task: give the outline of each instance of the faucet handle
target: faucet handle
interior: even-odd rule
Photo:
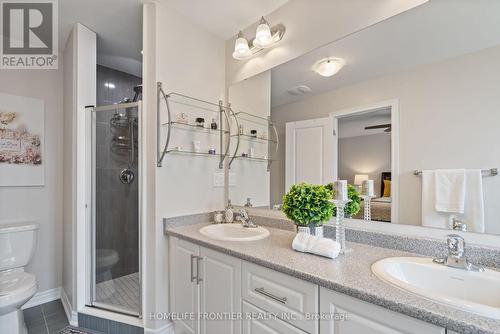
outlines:
[[[452,220],[452,228],[453,230],[457,230],[466,232],[468,228],[467,224],[464,222],[453,217]]]
[[[450,255],[454,256],[455,257],[463,257],[463,256],[465,252],[465,242],[464,238],[459,235],[455,234],[449,234],[451,235],[447,235],[447,245]]]
[[[249,218],[248,213],[246,209],[241,209],[240,211],[240,215],[243,219],[248,220]]]

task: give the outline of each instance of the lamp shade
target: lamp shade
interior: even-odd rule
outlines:
[[[233,54],[233,58],[237,59],[238,60],[245,59],[251,56],[253,54],[252,53],[249,47],[247,39],[245,37],[241,31],[240,31],[237,38],[235,42],[235,46]]]
[[[354,185],[359,186],[361,186],[363,182],[363,181],[368,180],[369,176],[365,174],[356,174],[354,180]]]
[[[256,36],[254,41],[253,42],[254,45],[261,48],[266,48],[272,46],[274,42],[272,36],[270,27],[267,21],[262,17],[256,30]]]
[[[315,64],[314,69],[315,72],[324,77],[329,77],[334,75],[345,65],[345,61],[343,59],[339,58],[328,58],[321,60]]]

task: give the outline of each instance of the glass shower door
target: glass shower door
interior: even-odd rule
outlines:
[[[135,316],[141,316],[140,226],[139,221],[139,166],[138,162],[139,152],[139,116],[141,108],[140,101],[93,108],[92,115],[92,239],[90,305],[96,307]]]

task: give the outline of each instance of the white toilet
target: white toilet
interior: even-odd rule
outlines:
[[[0,333],[19,334],[26,334],[27,330],[21,308],[37,291],[37,283],[35,275],[23,271],[24,267],[28,264],[32,257],[36,243],[36,237],[38,226],[36,223],[14,223],[0,225]]]

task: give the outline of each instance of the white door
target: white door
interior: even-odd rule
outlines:
[[[175,321],[175,334],[195,334],[199,333],[199,323],[197,319],[199,304],[199,282],[197,279],[197,261],[199,253],[199,246],[177,238],[170,238],[170,291],[171,311],[180,314],[194,314],[194,317],[185,317]]]
[[[293,122],[286,123],[286,187],[285,191],[288,191],[291,185],[302,182],[317,184],[325,184],[334,181],[336,165],[334,162],[333,127],[332,118],[324,118]]]
[[[419,334],[445,334],[445,329],[386,309],[321,287],[320,292],[320,314],[329,320],[320,320],[320,332],[323,334]],[[344,314],[347,318],[344,320],[341,318]]]
[[[200,311],[204,314],[237,314],[241,312],[241,260],[206,248],[202,247],[200,257],[201,264],[198,274],[201,280],[200,287]],[[221,320],[205,320],[200,323],[201,334],[237,334],[241,333],[241,320],[233,320],[229,318]]]

